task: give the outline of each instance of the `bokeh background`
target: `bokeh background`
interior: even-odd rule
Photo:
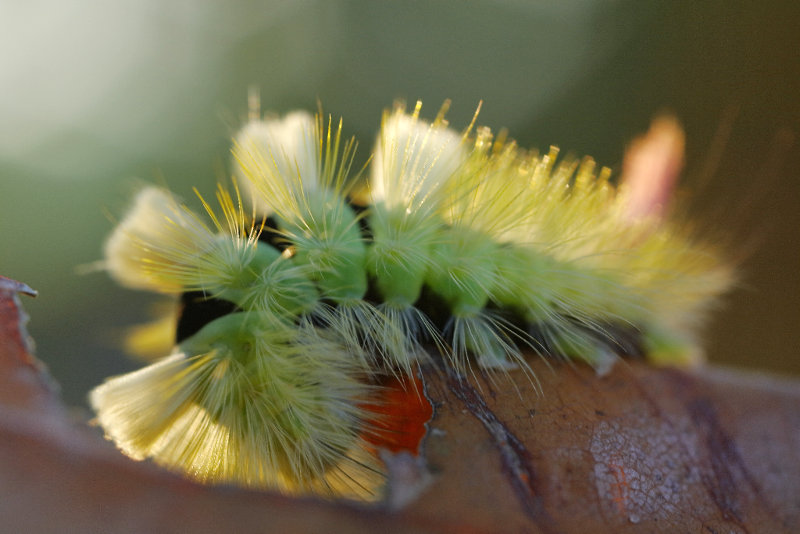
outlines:
[[[423,114],[432,118],[445,98],[454,100],[448,117],[458,129],[466,125],[480,99],[484,102],[479,122],[496,130],[504,126],[525,146],[557,145],[575,155],[591,154],[600,163],[618,170],[626,143],[646,130],[653,115],[668,111],[678,116],[687,130],[687,162],[683,186],[694,193],[691,207],[699,226],[711,229],[741,262],[742,281],[708,329],[707,348],[711,362],[799,375],[800,371],[800,13],[793,1],[575,0],[430,0],[424,1],[320,0],[207,2],[144,0],[129,3],[54,1],[0,2],[0,272],[39,289],[40,297],[25,300],[38,354],[61,384],[67,403],[82,405],[87,391],[106,376],[137,367],[119,348],[122,329],[145,319],[156,298],[116,287],[104,273],[78,274],[79,268],[100,259],[103,240],[112,227],[108,214],[119,216],[140,181],[162,182],[189,198],[192,184],[207,192],[229,169],[229,138],[247,114],[247,87],[260,87],[263,110],[315,109],[319,99],[327,111],[344,117],[346,133],[359,137],[362,157],[369,151],[382,110],[398,98],[424,101]]]

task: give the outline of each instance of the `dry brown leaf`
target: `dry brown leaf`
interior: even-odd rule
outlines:
[[[543,390],[538,394],[522,374],[465,381],[428,368],[425,373],[427,393],[437,409],[424,444],[425,466],[411,458],[389,457],[394,510],[282,496],[227,487],[205,487],[122,456],[83,423],[70,420],[42,369],[28,351],[16,293],[21,287],[0,278],[0,530],[11,532],[459,532],[794,532],[800,522],[800,384],[796,381],[709,369],[690,373],[626,361],[602,378],[583,365],[548,365],[536,358],[531,360]]]

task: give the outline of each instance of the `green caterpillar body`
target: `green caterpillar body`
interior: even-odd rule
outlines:
[[[245,485],[364,498],[380,493],[380,467],[362,437],[372,432],[370,415],[358,406],[369,401],[381,376],[411,375],[416,362],[432,357],[426,347],[437,347],[445,362],[459,373],[469,372],[472,364],[491,369],[527,368],[523,350],[581,359],[603,370],[621,354],[639,353],[657,362],[685,363],[698,360],[697,329],[715,298],[731,284],[732,273],[707,244],[697,244],[685,229],[659,215],[634,213],[629,189],[611,185],[606,168],[596,175],[593,161],[556,163],[556,151],[540,156],[521,151],[514,143],[494,140],[487,128],[458,134],[446,126],[441,114],[432,124],[419,120],[419,106],[409,115],[400,107],[386,113],[373,157],[366,208],[353,207],[354,182],[350,177],[354,142],[341,139],[341,127],[298,111],[282,119],[254,120],[239,133],[234,144],[235,176],[252,199],[253,211],[221,187],[217,193],[221,215],[204,202],[213,227],[161,188],[145,188],[106,245],[107,268],[119,281],[131,287],[200,297],[199,304],[187,304],[180,321],[186,323],[197,306],[217,309],[196,325],[180,324],[175,354],[135,373],[110,379],[92,392],[91,400],[108,435],[131,457],[148,458],[204,481],[235,481]]]

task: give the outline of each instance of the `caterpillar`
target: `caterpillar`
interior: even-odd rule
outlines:
[[[495,372],[530,371],[524,354],[531,352],[584,361],[603,371],[621,355],[639,355],[658,363],[692,363],[700,358],[699,330],[708,311],[733,281],[732,271],[712,244],[698,240],[689,226],[672,217],[659,198],[630,183],[612,184],[608,168],[598,170],[593,160],[558,159],[556,148],[541,154],[519,148],[515,142],[473,123],[459,133],[445,121],[446,104],[432,122],[421,119],[419,102],[410,113],[400,104],[385,112],[368,167],[354,170],[355,140],[343,137],[342,122],[304,112],[250,120],[233,139],[233,185],[217,189],[215,206],[197,191],[206,213],[198,214],[165,188],[145,187],[105,244],[105,263],[110,274],[124,286],[166,294],[181,302],[172,353],[132,373],[111,378],[91,392],[90,401],[108,438],[131,458],[147,459],[203,482],[227,482],[285,492],[372,500],[380,497],[384,474],[376,452],[376,436],[392,426],[376,409],[390,379],[413,391],[417,366],[435,358],[462,376],[479,368]]]

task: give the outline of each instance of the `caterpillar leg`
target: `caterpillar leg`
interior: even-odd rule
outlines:
[[[485,310],[480,310],[470,313],[463,313],[455,314],[445,331],[451,334],[449,338],[452,348],[450,356],[450,364],[461,373],[469,369],[469,354],[473,355],[481,367],[496,370],[509,370],[526,365],[520,350],[512,337],[514,327]]]
[[[649,360],[656,364],[683,365],[694,365],[703,361],[703,353],[698,343],[689,334],[661,326],[649,325],[644,335],[643,343]]]

